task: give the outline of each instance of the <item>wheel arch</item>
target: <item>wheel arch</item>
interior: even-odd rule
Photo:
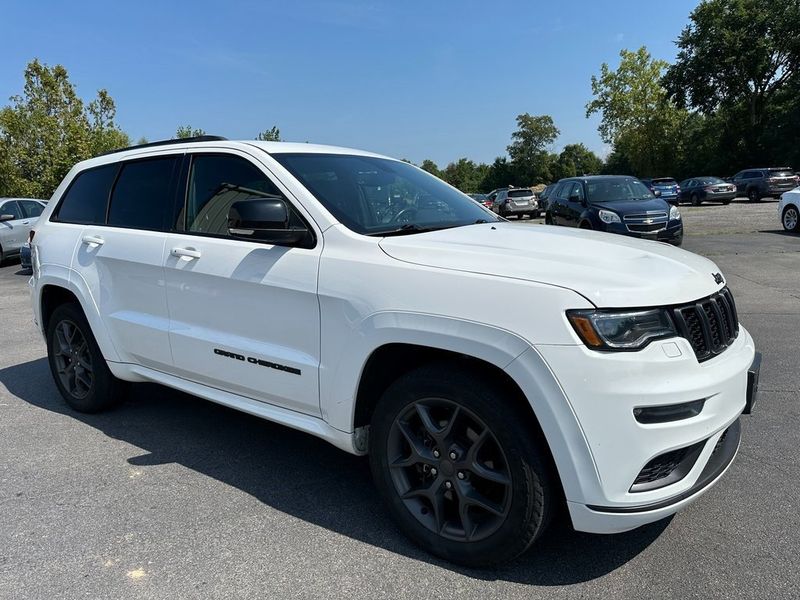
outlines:
[[[93,335],[102,353],[106,360],[115,361],[119,360],[116,350],[91,295],[85,287],[85,283],[81,277],[55,277],[49,274],[43,274],[37,283],[38,295],[36,305],[39,311],[39,323],[42,331],[46,336],[48,320],[53,311],[58,306],[66,302],[73,302],[79,305],[89,323]]]

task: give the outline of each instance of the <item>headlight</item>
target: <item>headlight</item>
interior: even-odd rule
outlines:
[[[567,310],[567,317],[580,338],[591,348],[601,350],[634,350],[642,348],[653,340],[677,335],[672,319],[664,309],[653,309],[641,311]]]
[[[672,220],[679,220],[681,219],[681,215],[679,210],[677,206],[673,206],[670,208],[669,219]]]
[[[598,214],[601,221],[608,224],[615,223],[620,223],[621,221],[619,215],[614,212],[600,209]]]

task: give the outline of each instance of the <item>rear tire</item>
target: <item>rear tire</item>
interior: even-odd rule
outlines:
[[[727,205],[731,204],[731,200],[723,200],[722,203],[722,205]]]
[[[1,245],[0,248],[0,266],[2,266],[5,260],[5,256]]]
[[[70,407],[79,412],[92,413],[112,407],[123,399],[125,384],[111,373],[92,333],[88,322],[80,306],[74,303],[67,303],[56,307],[49,319],[46,334],[48,357],[51,373],[58,389],[64,399]]]
[[[696,194],[692,194],[691,197],[691,205],[694,206],[700,206],[702,202],[700,201],[698,196]]]
[[[748,200],[751,202],[758,202],[761,200],[761,196],[759,192],[756,188],[751,188],[747,193]]]
[[[553,477],[546,448],[525,414],[510,402],[505,389],[489,379],[450,363],[439,363],[418,368],[396,380],[378,401],[370,426],[370,465],[376,486],[390,512],[407,536],[430,553],[455,563],[472,567],[491,565],[509,561],[524,552],[544,531],[551,517],[558,487]]]

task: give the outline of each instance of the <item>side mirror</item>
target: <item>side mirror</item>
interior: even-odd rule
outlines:
[[[11,214],[3,214],[1,215],[0,216],[0,222],[10,221],[15,219],[15,216]]]
[[[284,200],[279,198],[253,197],[237,201],[232,204],[228,212],[228,230],[231,236],[239,238],[265,242],[277,245],[291,246],[296,245],[308,238],[308,230],[304,227],[291,227],[289,223],[289,210]]]
[[[586,205],[586,201],[577,193],[573,193],[568,197],[569,202],[579,203],[580,204],[584,206]]]
[[[661,191],[656,189],[651,192],[653,193],[655,197],[659,197],[662,195]]]

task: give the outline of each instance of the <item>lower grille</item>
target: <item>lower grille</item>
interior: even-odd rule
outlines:
[[[670,451],[660,455],[649,461],[639,473],[630,489],[631,492],[641,492],[661,488],[681,480],[691,469],[694,465],[705,444],[705,440],[689,446]]]
[[[681,336],[685,338],[690,342],[697,358],[701,362],[709,359],[719,354],[732,344],[739,332],[738,317],[733,297],[726,286],[714,295],[691,304],[675,307],[672,311],[676,325]]]

